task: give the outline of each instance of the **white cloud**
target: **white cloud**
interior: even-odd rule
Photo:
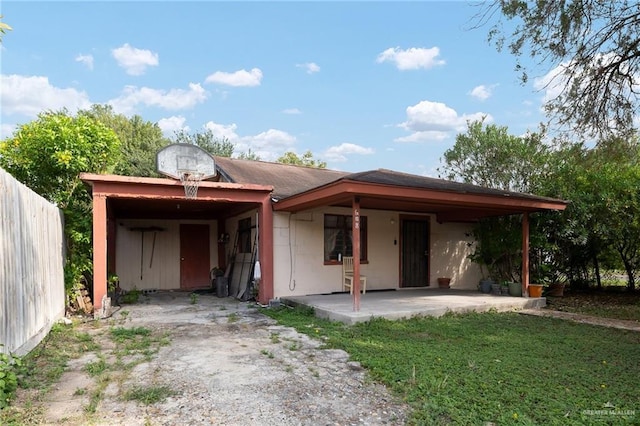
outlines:
[[[308,74],[312,74],[320,71],[320,68],[316,63],[312,62],[308,62],[310,63],[296,64],[296,67],[300,68],[304,68]]]
[[[229,124],[222,124],[209,121],[203,126],[207,129],[211,130],[214,136],[220,139],[225,138],[235,144],[234,156],[242,153],[246,153],[250,150],[264,161],[274,161],[285,152],[292,150],[296,142],[296,137],[282,130],[272,129],[260,133],[256,135],[240,136],[237,132],[238,127],[235,123]]]
[[[225,138],[231,141],[235,141],[239,139],[239,137],[236,132],[237,126],[235,123],[229,125],[219,124],[209,120],[204,126],[206,129],[211,130],[215,137],[220,139]]]
[[[218,71],[208,76],[205,81],[207,83],[214,83],[237,87],[251,87],[260,85],[263,75],[261,70],[257,68],[253,68],[250,72],[243,69],[232,73]]]
[[[54,86],[49,82],[48,77],[42,76],[0,75],[1,108],[4,115],[21,114],[30,117],[34,117],[46,110],[58,110],[66,107],[71,113],[79,109],[85,109],[91,106],[87,93],[71,88],[59,88]]]
[[[475,86],[472,90],[468,92],[469,95],[481,101],[484,101],[492,96],[494,88],[498,86],[495,84],[490,86],[483,85]]]
[[[186,119],[182,116],[170,116],[172,117],[163,118],[158,121],[158,125],[162,131],[165,136],[171,136],[177,131],[183,130],[187,132],[190,130],[189,126],[185,126]]]
[[[431,140],[441,140],[450,136],[454,132],[459,132],[465,130],[467,121],[472,121],[481,120],[484,116],[486,122],[491,122],[492,118],[489,114],[480,112],[471,114],[464,114],[460,115],[453,109],[442,103],[427,101],[422,101],[415,105],[407,107],[406,111],[408,120],[398,125],[413,133],[407,136],[395,139],[398,142],[415,142]]]
[[[376,60],[378,63],[387,62],[393,62],[399,70],[429,69],[438,66],[444,65],[445,61],[441,59],[438,59],[440,52],[438,47],[426,48],[410,48],[406,50],[403,50],[398,47],[387,49],[378,55]]]
[[[93,70],[94,66],[94,59],[92,55],[90,54],[86,55],[80,54],[76,56],[75,61],[84,64],[89,70]]]
[[[340,145],[331,147],[324,152],[323,157],[330,161],[337,162],[343,162],[347,161],[347,155],[353,154],[362,155],[369,155],[374,154],[375,151],[373,149],[364,147],[356,144],[348,143],[343,143]]]
[[[290,108],[282,110],[282,113],[287,114],[295,115],[302,114],[301,110],[300,110],[297,108]]]
[[[138,49],[131,46],[126,42],[124,45],[118,48],[112,49],[112,55],[116,60],[119,66],[125,69],[126,73],[130,75],[141,75],[145,73],[147,68],[151,66],[157,66],[159,62],[158,54],[146,49]]]
[[[111,100],[108,103],[113,106],[115,111],[126,115],[135,111],[135,107],[140,104],[162,108],[168,110],[179,110],[191,108],[207,99],[208,93],[202,88],[200,84],[190,83],[188,90],[180,89],[163,90],[144,87],[139,88],[135,86],[126,86],[119,97]]]

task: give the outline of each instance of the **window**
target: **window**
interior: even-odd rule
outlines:
[[[328,263],[341,263],[342,256],[353,256],[353,249],[352,216],[326,214],[324,217],[324,261]],[[367,217],[361,215],[360,220],[360,261],[366,261],[367,257]]]

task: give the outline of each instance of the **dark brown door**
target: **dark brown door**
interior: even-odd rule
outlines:
[[[429,224],[428,219],[403,219],[401,223],[402,232],[401,249],[401,287],[423,287],[429,285],[428,271],[429,249]]]
[[[180,288],[186,289],[206,287],[210,286],[209,277],[210,266],[209,233],[209,225],[203,224],[180,224]]]

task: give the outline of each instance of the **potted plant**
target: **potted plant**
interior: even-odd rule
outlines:
[[[543,285],[541,284],[529,284],[528,289],[528,293],[529,297],[534,298],[538,298],[542,297],[542,293]]]
[[[509,295],[509,282],[505,280],[506,281],[502,281],[501,286],[501,295]]]
[[[515,282],[511,281],[513,282],[509,282],[508,286],[509,288],[509,294],[514,297],[522,297],[522,284],[519,282]]]
[[[438,287],[441,288],[446,288],[446,289],[450,288],[450,286],[451,278],[447,277],[439,277],[438,279],[437,277]]]

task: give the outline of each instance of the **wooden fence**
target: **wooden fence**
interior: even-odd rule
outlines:
[[[63,217],[60,210],[19,182],[4,170],[0,168],[0,345],[0,352],[24,355],[36,346],[47,334],[54,323],[64,315],[65,307],[64,272],[64,242]]]

